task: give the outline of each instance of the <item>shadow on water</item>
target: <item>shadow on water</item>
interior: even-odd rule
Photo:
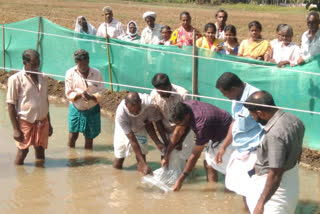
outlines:
[[[319,202],[315,201],[307,200],[299,200],[298,204],[296,208],[295,214],[320,214],[320,206]]]
[[[43,166],[42,167],[46,168],[55,168],[74,167],[78,167],[94,165],[112,165],[113,161],[110,160],[104,157],[96,156],[86,156],[88,157],[74,158],[75,157],[69,158],[46,158],[46,160]],[[30,165],[34,165],[31,163],[27,163],[26,166]],[[36,165],[37,167],[41,167],[41,166],[42,165]]]
[[[147,160],[147,163],[149,166],[153,171],[161,167],[161,164],[158,162],[148,162]],[[125,170],[132,171],[138,170],[137,169],[137,163],[134,164],[130,166],[122,168]]]
[[[109,145],[103,144],[105,145],[98,144],[93,146],[93,151],[97,151],[101,152],[99,151],[105,151],[103,152],[108,151],[112,151],[114,150],[113,145]]]

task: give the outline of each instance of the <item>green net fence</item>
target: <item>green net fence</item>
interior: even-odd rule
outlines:
[[[216,98],[223,98],[221,93],[215,87],[215,82],[220,75],[225,72],[232,72],[236,74],[243,80],[262,90],[268,90],[273,96],[278,106],[309,111],[320,112],[320,74],[319,70],[320,56],[315,56],[302,66],[288,67],[284,69],[278,69],[275,64],[233,56],[222,55],[201,49],[198,54],[198,91],[200,95]],[[90,54],[90,66],[97,68],[101,71],[105,82],[109,82],[107,49],[106,42],[104,38],[78,33],[55,24],[44,18],[35,17],[30,19],[14,23],[6,24],[1,28],[2,38],[0,52],[3,57],[3,45],[5,49],[5,64],[0,58],[0,67],[9,69],[19,69],[23,67],[21,56],[23,51],[30,48],[36,49],[39,40],[39,51],[41,55],[41,69],[44,73],[57,75],[55,79],[62,80],[66,71],[75,64],[72,56],[76,49],[86,49]],[[110,39],[110,55],[112,70],[112,82],[132,86],[152,88],[151,81],[154,74],[160,72],[167,73],[172,83],[183,86],[191,92],[192,86],[192,68],[193,62],[192,47],[159,46],[136,44],[119,40]],[[320,145],[319,138],[320,132],[319,127],[320,115],[315,113],[294,111],[288,110],[302,119],[306,127],[306,132],[304,140],[304,147],[319,149]],[[208,102],[230,111],[231,103],[227,101],[205,98],[201,98],[202,101]],[[114,90],[134,90],[149,93],[147,90],[121,86],[114,86]]]

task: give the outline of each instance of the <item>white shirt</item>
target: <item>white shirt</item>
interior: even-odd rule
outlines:
[[[148,26],[143,30],[141,36],[141,40],[140,40],[142,44],[151,44],[158,45],[160,40],[162,40],[161,30],[162,26],[163,25],[157,24],[155,24],[154,29],[152,29]]]
[[[68,100],[79,110],[87,110],[95,106],[101,101],[102,95],[105,90],[105,86],[102,82],[103,80],[100,71],[97,69],[90,67],[88,76],[85,80],[78,70],[76,65],[66,72],[65,83],[65,93]],[[83,99],[82,97],[75,100],[74,99],[78,94],[82,94],[85,90],[87,93],[94,96],[97,100],[90,100],[88,101]],[[92,83],[90,80],[96,81]]]
[[[173,93],[167,98],[165,98],[161,97],[159,93],[155,89],[151,91],[150,96],[153,104],[157,105],[157,106],[162,115],[163,122],[165,126],[167,129],[172,131],[171,129],[176,125],[171,123],[170,123],[168,118],[169,112],[169,108],[173,105],[179,102],[183,102],[188,100],[190,98],[185,94],[188,94],[188,91],[182,87],[172,84],[172,92],[175,92],[179,94],[173,94]]]
[[[215,34],[216,39],[219,39],[223,41],[225,40],[225,33],[223,29],[220,33],[219,31],[219,28],[218,23],[215,23],[216,27],[216,36]]]
[[[312,56],[316,55],[316,54],[320,53],[320,30],[319,28],[311,42],[308,36],[309,31],[304,32],[301,39],[301,43],[300,56],[305,60]]]
[[[107,26],[107,31],[108,35],[112,38],[119,38],[125,36],[125,32],[122,23],[114,19],[112,19],[111,23],[105,23],[105,22],[100,25],[97,31],[97,36],[106,37],[106,28]]]
[[[282,42],[278,42],[273,48],[273,59],[278,63],[281,61],[289,61],[291,65],[295,65],[300,57],[300,55],[299,50],[300,52],[299,46],[292,42],[286,46],[282,44],[284,43]]]
[[[282,42],[277,39],[272,39],[274,40],[270,41],[270,44],[273,49],[277,44],[278,44]]]
[[[118,107],[117,107],[115,119],[116,121],[120,126],[124,132],[125,134],[129,134],[131,132],[138,132],[145,128],[146,122],[151,121],[156,121],[161,119],[160,114],[157,109],[155,105],[151,104],[149,95],[145,94],[139,94],[141,101],[141,110],[139,114],[137,115],[132,115],[125,104],[125,100],[122,100]]]

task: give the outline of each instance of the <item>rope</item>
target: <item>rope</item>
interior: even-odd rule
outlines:
[[[190,57],[194,57],[202,59],[211,60],[216,61],[233,63],[237,64],[246,65],[257,67],[268,68],[274,68],[269,66],[263,65],[253,64],[245,62],[239,62],[230,60],[222,59],[211,58],[203,56],[195,56],[191,54],[178,53],[170,51],[167,51],[150,48],[143,47],[139,47],[128,45],[118,44],[109,42],[108,44],[111,45],[123,47],[128,47],[143,50],[151,51],[169,54],[183,56]],[[50,36],[63,38],[76,40],[85,41],[103,44],[107,44],[106,43],[105,41],[99,41],[75,37],[58,35],[49,33],[40,32],[41,33],[39,34]],[[311,72],[298,70],[293,70],[285,68],[275,68],[273,69],[278,69],[284,71],[294,72],[299,73],[320,76],[320,73]],[[4,29],[14,30],[24,32],[33,33],[37,34],[40,33],[36,31],[26,30],[8,27],[4,27]]]
[[[201,95],[189,94],[185,94],[186,96],[195,97],[206,99],[221,101],[228,102],[232,102],[244,104],[266,107],[291,111],[306,113],[315,114],[320,115],[320,112],[305,110],[292,108],[276,106],[265,105],[263,104],[259,104],[247,102],[232,100],[222,98],[205,96]],[[123,84],[115,83],[100,81],[91,80],[87,80],[87,81],[95,83],[101,83],[107,85],[112,85],[126,87],[135,89],[139,89],[149,91],[156,90],[152,88],[151,88],[136,86]],[[45,73],[46,76],[57,77],[65,79],[65,76]],[[0,68],[1,69],[3,69],[15,71],[24,71],[22,70],[13,68],[1,67]],[[174,94],[178,94],[180,93],[169,91],[162,90],[158,90],[156,91],[163,92]],[[38,75],[42,74],[42,73],[31,71],[25,71],[25,72]]]

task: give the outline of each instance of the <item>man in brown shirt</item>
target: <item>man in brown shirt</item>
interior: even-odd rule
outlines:
[[[16,165],[23,165],[25,159],[31,145],[33,145],[35,149],[35,155],[36,159],[44,161],[45,157],[45,150],[48,144],[48,137],[52,135],[53,130],[50,122],[49,109],[47,90],[47,77],[39,71],[40,61],[40,57],[38,52],[32,49],[24,51],[22,57],[24,66],[23,70],[11,76],[8,80],[8,84],[7,99],[9,116],[13,127],[13,138],[15,139],[18,150],[15,162]]]

